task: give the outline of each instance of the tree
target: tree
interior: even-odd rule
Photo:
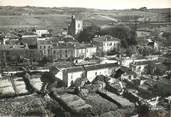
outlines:
[[[44,65],[48,63],[49,61],[48,57],[44,56],[40,62],[40,65],[44,66]]]
[[[147,66],[145,68],[145,73],[147,74],[154,75],[154,70],[155,72],[156,67],[154,62],[149,62]]]
[[[145,68],[145,73],[151,75],[158,75],[156,76],[164,75],[164,74],[166,70],[167,69],[165,65],[162,64],[158,65],[157,65],[153,62],[149,62],[147,66]]]
[[[162,39],[164,40],[163,44],[165,45],[163,46],[171,46],[171,33],[169,32],[164,32],[162,36],[166,39]]]
[[[91,42],[93,37],[100,31],[100,28],[96,26],[89,26],[85,28],[84,27],[83,31],[81,31],[78,35],[78,41],[81,42]]]
[[[137,34],[136,36],[136,32],[135,28],[133,28],[131,29],[130,27],[122,25],[118,25],[116,26],[103,29],[100,31],[100,35],[110,35],[114,37],[119,38],[121,41],[121,46],[124,48],[128,48],[129,46],[136,45],[137,43],[136,38]]]

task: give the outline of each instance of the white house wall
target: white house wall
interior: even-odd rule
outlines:
[[[61,69],[55,76],[55,77],[61,79],[59,80],[63,80],[63,71]]]
[[[96,52],[96,47],[92,48],[86,48],[86,56],[84,57],[88,58],[86,57],[91,58],[92,58],[94,54],[95,56]]]
[[[95,77],[99,75],[110,76],[112,71],[111,69],[107,68],[103,69],[99,69],[95,70],[87,71],[87,77],[90,82],[94,80]]]
[[[81,78],[84,71],[79,71],[81,72],[76,72],[68,73],[68,81],[67,86],[69,87],[70,86],[72,81],[74,82],[76,79]]]

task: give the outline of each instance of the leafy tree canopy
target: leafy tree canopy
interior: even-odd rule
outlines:
[[[81,31],[78,35],[78,41],[81,42],[91,42],[93,37],[100,31],[100,28],[96,26],[89,26],[85,28],[84,27],[83,31]]]
[[[135,45],[137,44],[136,37],[136,33],[135,29],[131,29],[130,27],[122,25],[119,25],[115,26],[106,28],[102,28],[95,26],[90,26],[83,29],[78,36],[78,41],[81,42],[91,42],[93,37],[98,34],[99,35],[110,35],[117,38],[121,40],[121,46],[124,48],[128,48],[130,46]]]
[[[117,38],[121,40],[121,46],[124,48],[128,48],[130,46],[135,45],[137,44],[136,37],[136,32],[135,30],[130,28],[130,27],[122,25],[117,25],[117,26],[106,28],[101,30],[100,33],[102,35],[103,35],[107,34]]]

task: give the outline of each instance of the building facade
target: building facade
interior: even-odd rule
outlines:
[[[52,42],[48,40],[38,40],[37,43],[37,48],[40,52],[41,53],[43,54],[41,55],[48,56],[52,56],[52,49],[53,45],[52,47]]]
[[[99,54],[104,53],[106,53],[112,51],[119,51],[120,49],[120,40],[109,35],[104,35],[106,36],[102,36],[94,38],[93,39],[93,43],[97,46],[97,50]]]
[[[49,31],[47,30],[36,30],[35,33],[40,37],[42,37],[44,35],[48,35],[49,33]]]
[[[58,45],[53,47],[52,51],[52,55],[54,60],[62,59],[77,58],[83,58],[81,59],[88,58],[92,58],[96,53],[96,47],[92,45],[82,44],[77,44],[79,43],[75,44],[69,43],[64,43],[62,44],[58,44]]]
[[[119,65],[116,63],[112,63],[108,64],[98,64],[94,65],[78,66],[64,69],[63,72],[63,80],[66,84],[67,87],[72,86],[70,85],[76,81],[76,79],[77,79],[86,77],[88,80],[88,81],[92,82],[96,77],[97,76],[99,75],[110,76],[117,67]]]
[[[65,60],[73,57],[74,55],[74,48],[71,46],[63,44],[64,45],[58,45],[54,47],[53,46],[52,53],[53,60],[61,60],[65,59]]]
[[[77,58],[92,58],[95,54],[96,56],[97,47],[92,45],[86,44],[76,44],[78,45],[74,45],[74,57]]]

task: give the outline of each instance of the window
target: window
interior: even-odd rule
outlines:
[[[56,51],[54,49],[53,54],[56,54]]]
[[[44,46],[44,49],[46,49],[46,46]]]
[[[60,52],[60,58],[62,58],[62,52]]]
[[[78,28],[80,28],[80,24],[78,22]]]
[[[40,48],[41,50],[41,45]]]

